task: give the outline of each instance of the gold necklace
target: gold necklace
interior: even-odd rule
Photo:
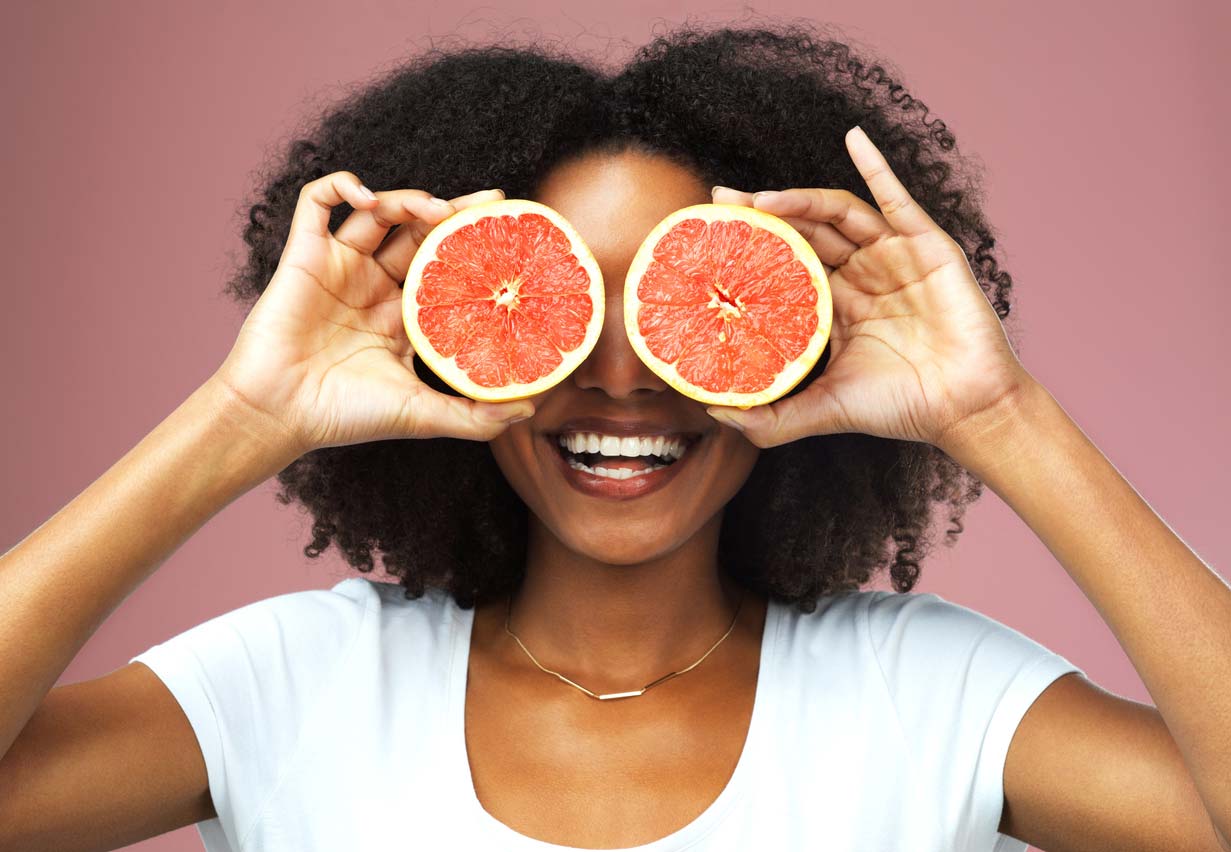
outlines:
[[[505,631],[514,638],[525,653],[539,669],[556,677],[592,697],[601,700],[635,697],[644,694],[647,690],[668,680],[689,671],[698,665],[731,633],[735,625],[746,593],[742,590],[735,614],[729,627],[722,637],[694,663],[681,670],[673,672],[654,681],[637,690],[616,693],[596,694],[572,681],[558,672],[547,669],[539,663],[516,635],[510,630],[511,610],[511,592],[508,597],[508,605],[506,614]]]

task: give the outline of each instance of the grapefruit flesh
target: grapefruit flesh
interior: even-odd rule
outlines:
[[[701,204],[679,209],[662,220],[642,242],[627,273],[624,291],[624,320],[630,343],[644,363],[680,393],[707,404],[748,408],[781,398],[810,372],[826,346],[832,323],[832,301],[827,276],[815,250],[791,224],[769,213],[741,205]]]
[[[603,282],[599,266],[578,233],[555,209],[527,199],[500,199],[463,208],[435,226],[418,249],[409,268],[403,292],[403,321],[414,349],[427,366],[449,385],[473,400],[504,401],[535,395],[557,384],[582,363],[597,342],[604,314]]]

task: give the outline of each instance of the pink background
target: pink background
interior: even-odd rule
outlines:
[[[685,19],[740,21],[745,6],[679,3],[665,20],[653,3],[521,3],[434,11],[429,0],[331,3],[303,0],[268,9],[235,2],[204,4],[145,2],[6,4],[2,16],[4,160],[11,201],[3,207],[7,284],[0,378],[6,403],[0,455],[5,511],[0,514],[0,548],[11,547],[87,486],[178,405],[226,356],[242,317],[219,291],[241,247],[239,206],[250,190],[250,174],[303,114],[344,94],[343,88],[453,32],[482,41],[545,35],[616,60],[650,35]],[[1056,2],[1003,4],[950,0],[926,4],[898,1],[843,4],[775,3],[755,8],[771,16],[824,16],[902,71],[899,77],[986,166],[987,207],[1015,281],[1021,358],[1160,515],[1211,565],[1229,565],[1224,477],[1230,470],[1231,398],[1221,322],[1231,309],[1226,271],[1214,261],[1226,252],[1231,186],[1226,151],[1229,8],[1225,3]],[[271,480],[216,516],[113,614],[64,673],[61,684],[100,676],[174,633],[255,599],[334,584],[350,570],[334,552],[313,563],[300,554],[309,532],[306,517],[273,502]],[[1067,656],[1104,687],[1140,701],[1151,700],[1127,658],[1089,602],[1028,528],[990,490],[970,514],[957,550],[936,549],[918,587],[982,611]],[[190,826],[138,845],[143,850],[201,849]]]

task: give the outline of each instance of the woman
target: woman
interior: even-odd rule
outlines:
[[[544,51],[486,48],[418,59],[336,108],[268,179],[246,234],[251,254],[230,292],[254,304],[231,353],[210,380],[85,492],[3,557],[0,592],[8,603],[0,639],[0,848],[112,849],[196,821],[209,850],[442,848],[835,849],[1084,849],[1223,849],[1231,818],[1225,714],[1206,686],[1231,676],[1231,592],[1152,512],[1015,357],[1003,330],[1011,281],[993,259],[991,233],[954,168],[953,136],[876,66],[802,28],[663,35],[614,76]],[[827,265],[836,303],[833,340],[815,375],[782,401],[746,412],[706,408],[673,392],[638,360],[623,333],[620,286],[637,244],[667,212],[708,200],[763,208],[796,225]],[[567,381],[527,401],[484,405],[450,393],[416,361],[400,325],[400,283],[421,240],[445,216],[502,192],[551,204],[577,227],[601,266],[610,303],[599,345]],[[101,679],[49,689],[100,622],[204,520],[273,474],[316,518],[310,556],[335,543],[357,569],[371,571],[373,547],[401,585],[360,579],[256,602],[172,638]],[[1159,704],[1157,710],[1098,690],[1068,661],[993,620],[929,594],[912,594],[934,501],[945,504],[954,527],[986,481],[1042,539],[1106,619]],[[574,435],[678,437],[683,454],[635,496],[615,501],[583,491],[559,443]],[[886,563],[898,594],[858,589]]]

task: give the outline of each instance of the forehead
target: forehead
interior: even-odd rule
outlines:
[[[534,199],[555,209],[576,227],[600,264],[628,264],[643,239],[662,218],[682,207],[710,201],[709,189],[697,174],[663,157],[637,152],[589,153],[556,165],[543,178]]]

